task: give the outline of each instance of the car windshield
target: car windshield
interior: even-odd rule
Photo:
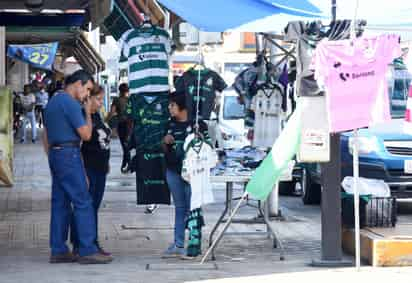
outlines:
[[[409,88],[411,81],[412,77],[407,69],[394,69],[391,77],[389,85],[389,90],[391,109],[391,114],[392,118],[403,118],[405,115],[406,106]]]
[[[238,100],[237,96],[226,96],[224,97],[223,118],[226,120],[230,120],[243,119],[245,116],[244,105],[241,105]]]

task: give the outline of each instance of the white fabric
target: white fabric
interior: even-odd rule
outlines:
[[[258,90],[257,94],[253,97],[251,107],[255,114],[254,131],[254,135],[252,143],[254,147],[259,147],[268,148],[272,147],[275,141],[280,133],[280,124],[281,102],[281,94],[278,88],[268,89],[267,88]]]
[[[183,162],[182,175],[183,179],[190,183],[192,192],[191,199],[191,210],[201,207],[203,205],[214,202],[214,198],[210,181],[210,172],[211,168],[215,167],[218,161],[216,153],[210,145],[204,142],[200,143],[199,148],[192,147],[188,144],[194,139],[194,135],[192,134],[185,139],[184,148],[186,152],[185,158]]]
[[[32,108],[30,106],[36,102],[35,94],[31,93],[27,95],[21,94],[20,97],[22,105],[25,110],[32,110]]]

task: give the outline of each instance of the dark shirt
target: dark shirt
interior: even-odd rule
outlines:
[[[194,122],[189,121],[183,122],[176,121],[173,117],[168,121],[167,128],[167,134],[172,135],[175,141],[173,145],[167,145],[166,156],[166,160],[167,168],[176,172],[181,173],[183,162],[185,155],[184,148],[184,144],[186,137],[190,134],[194,132]],[[199,121],[199,130],[202,135],[206,141],[210,142],[210,140],[207,129],[207,125],[203,121]]]
[[[111,131],[109,127],[104,123],[99,113],[95,113],[91,115],[93,128],[92,131],[92,136],[90,140],[83,143],[81,149],[84,162],[86,168],[89,168],[106,173],[107,173],[109,169],[110,147],[110,139]]]
[[[167,92],[159,94],[153,95],[154,99],[150,104],[144,97],[146,95],[151,95],[142,93],[136,94],[132,94],[129,98],[126,110],[128,117],[133,121],[134,125],[133,131],[134,135],[133,137],[135,145],[131,147],[135,147],[137,152],[156,151],[162,151],[161,148],[162,140],[165,135],[165,128],[170,115],[169,116],[168,105],[169,101]]]
[[[199,105],[199,119],[209,120],[211,113],[215,107],[216,91],[222,92],[227,86],[223,79],[215,72],[209,69],[200,70],[200,89],[199,94],[200,98]],[[194,69],[190,69],[181,76],[176,82],[175,88],[179,92],[184,92],[186,97],[186,104],[188,111],[188,117],[190,120],[194,120],[196,115],[197,97],[199,71]]]
[[[116,111],[118,116],[119,122],[125,122],[127,119],[126,111],[128,99],[128,97],[117,97],[113,99],[113,104],[116,108]]]
[[[86,125],[86,123],[80,103],[68,94],[66,93],[60,93],[54,96],[49,102],[45,111],[45,124],[47,132],[48,141],[50,145],[71,142],[80,142],[80,137],[76,129]]]

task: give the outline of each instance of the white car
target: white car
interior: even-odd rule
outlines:
[[[238,100],[238,95],[234,89],[231,87],[224,90],[218,99],[217,127],[216,136],[217,144],[218,148],[228,149],[231,148],[241,148],[250,144],[250,143],[247,139],[247,130],[244,123],[245,113],[244,105],[241,105]]]

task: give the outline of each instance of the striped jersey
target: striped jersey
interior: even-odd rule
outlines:
[[[124,33],[119,41],[122,55],[128,59],[129,71],[129,86],[130,94],[145,92],[160,92],[169,91],[169,55],[171,52],[171,43],[168,32],[161,28],[154,26],[149,27],[142,27],[129,30]]]

